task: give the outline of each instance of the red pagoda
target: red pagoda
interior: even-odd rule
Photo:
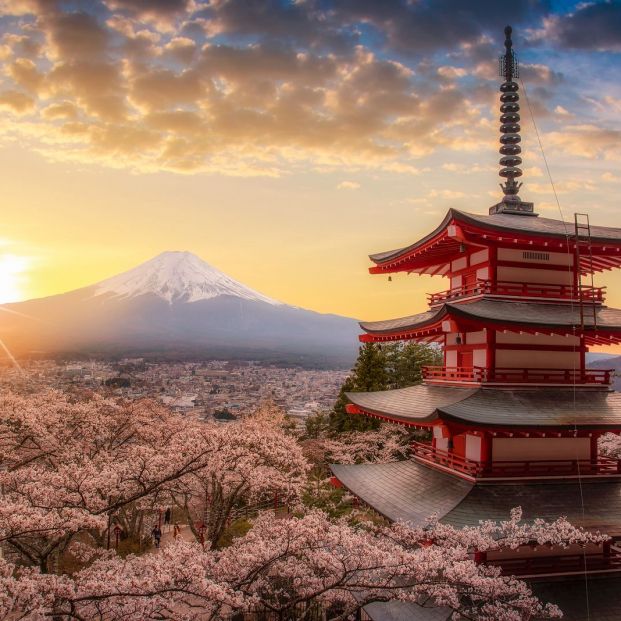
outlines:
[[[524,519],[567,517],[572,523],[610,534],[610,542],[584,550],[538,550],[534,547],[496,553],[480,560],[500,566],[505,573],[531,580],[534,591],[544,599],[558,604],[570,621],[621,619],[621,609],[617,604],[621,587],[621,551],[615,545],[621,537],[621,463],[598,454],[598,438],[606,432],[621,433],[621,394],[611,391],[612,371],[587,369],[585,355],[589,347],[621,343],[621,310],[606,307],[604,289],[593,287],[593,274],[621,266],[621,228],[590,226],[588,217],[576,214],[574,223],[537,216],[533,204],[520,200],[521,148],[517,62],[512,49],[511,28],[506,27],[505,54],[501,57],[500,158],[503,198],[483,216],[451,209],[436,229],[410,246],[373,255],[371,274],[414,273],[444,276],[449,282],[447,290],[428,296],[429,311],[402,318],[362,323],[361,341],[378,343],[407,340],[442,344],[444,366],[425,368],[423,384],[403,389],[349,394],[348,413],[430,431],[431,441],[413,443],[410,460],[395,463],[331,466],[336,479],[362,501],[389,519],[421,524],[432,514],[455,526],[477,525],[481,519],[505,520],[513,507],[522,506]],[[397,602],[369,605],[367,615],[378,621],[405,619],[447,619],[451,613]]]

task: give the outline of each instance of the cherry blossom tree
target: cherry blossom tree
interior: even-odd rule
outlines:
[[[359,463],[383,463],[407,458],[408,448],[408,441],[412,432],[403,427],[385,424],[375,431],[357,431],[342,433],[334,437],[325,437],[319,441],[320,447],[324,450],[327,461],[334,463],[348,464]]]
[[[107,530],[112,515],[119,510],[147,498],[151,503],[169,500],[168,485],[204,467],[214,444],[206,441],[203,426],[181,419],[162,407],[149,401],[133,402],[118,402],[95,395],[77,401],[54,390],[37,395],[21,396],[8,393],[0,396],[0,482],[4,499],[0,506],[0,539],[43,571],[48,571],[50,558],[62,552],[78,532],[87,532],[96,537]]]
[[[476,562],[473,554],[534,543],[557,546],[596,544],[606,539],[572,527],[567,521],[523,523],[518,509],[505,521],[459,530],[432,520],[424,528],[406,524],[386,525],[329,518],[324,512],[297,507],[294,515],[283,519],[265,511],[255,520],[250,531],[223,549],[176,540],[155,553],[122,558],[102,547],[111,522],[154,511],[176,499],[194,520],[206,517],[210,542],[216,544],[235,507],[277,493],[294,502],[304,487],[308,466],[295,439],[282,429],[280,418],[269,407],[230,425],[190,422],[149,401],[127,403],[92,395],[79,400],[53,391],[31,396],[0,395],[0,481],[3,496],[0,505],[0,541],[20,555],[21,567],[0,559],[0,619],[32,621],[47,619],[124,621],[181,619],[201,621],[250,610],[270,611],[281,618],[295,613],[301,619],[318,605],[333,621],[344,619],[365,603],[395,599],[448,607],[464,617],[486,621],[516,621],[559,616],[557,608],[538,602],[524,582],[502,575],[498,568]],[[82,565],[70,575],[50,572],[51,560],[67,549]],[[401,443],[381,433],[374,459],[393,458]]]
[[[616,459],[621,460],[621,435],[611,433],[607,433],[600,437],[598,443],[599,452],[603,455]]]
[[[266,512],[258,518],[251,531],[223,550],[203,550],[198,544],[176,541],[155,554],[122,558],[102,558],[71,577],[45,576],[30,570],[15,575],[5,563],[0,570],[4,596],[0,594],[0,619],[15,613],[30,621],[53,615],[60,619],[94,619],[135,621],[147,619],[216,619],[234,611],[267,610],[282,618],[295,611],[299,619],[316,604],[326,611],[330,620],[344,619],[367,603],[394,599],[447,607],[467,618],[485,621],[520,621],[532,618],[559,618],[560,610],[537,600],[525,582],[501,575],[499,569],[475,563],[471,555],[472,548],[489,550],[501,547],[515,547],[531,541],[552,545],[586,544],[604,539],[575,528],[562,519],[552,523],[537,521],[531,524],[521,522],[521,511],[515,510],[507,521],[461,530],[433,522],[422,528],[404,524],[353,527],[344,520],[332,521],[317,510],[300,517],[278,519]]]
[[[197,539],[201,538],[197,524],[205,525],[203,538],[215,548],[235,510],[243,506],[263,500],[293,503],[298,501],[304,486],[309,467],[296,440],[283,429],[284,417],[280,409],[265,403],[258,411],[236,423],[210,425],[205,432],[213,444],[205,463],[205,467],[179,479],[172,492],[176,503],[188,517],[188,522]]]

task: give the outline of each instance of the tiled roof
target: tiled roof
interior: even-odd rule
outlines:
[[[518,390],[480,389],[471,396],[453,404],[441,405],[438,409],[441,417],[450,417],[462,421],[491,426],[533,427],[546,426],[562,427],[587,426],[591,428],[616,426],[621,429],[621,392],[580,391],[569,388],[550,389]]]
[[[590,530],[598,530],[614,536],[621,535],[621,482],[615,481],[597,482],[591,481],[573,482],[522,483],[491,485],[475,485],[462,502],[447,513],[443,514],[442,521],[457,527],[477,525],[483,519],[498,520],[507,519],[511,509],[520,505],[525,521],[540,518],[551,520],[564,516],[574,525],[582,526]],[[584,501],[584,515],[581,507]]]
[[[535,595],[543,601],[557,604],[563,612],[563,621],[621,621],[620,595],[621,591],[621,578],[617,577],[602,578],[590,576],[586,581],[583,579],[531,584]]]
[[[441,232],[452,219],[486,229],[505,232],[523,233],[548,237],[563,238],[574,235],[574,223],[547,218],[518,215],[502,214],[485,215],[468,213],[450,209],[441,223],[434,231],[411,245],[396,249],[370,255],[371,260],[377,264],[383,263],[407,253],[421,246]],[[609,242],[613,244],[621,243],[621,228],[596,226],[591,226],[591,240],[595,242]]]
[[[429,422],[437,419],[436,409],[457,403],[476,393],[478,389],[457,388],[437,386],[418,385],[402,389],[372,392],[345,393],[351,402],[369,412],[380,414],[388,414],[393,418],[407,422]]]
[[[343,485],[358,497],[387,518],[393,521],[402,520],[418,525],[424,524],[430,516],[436,513],[443,515],[455,508],[467,495],[472,488],[473,484],[455,477],[427,468],[409,460],[385,464],[331,465],[332,472]]]
[[[533,326],[544,329],[548,327],[552,328],[577,326],[581,324],[579,305],[569,305],[505,301],[484,298],[472,302],[454,303],[447,303],[435,310],[395,319],[371,322],[361,322],[360,326],[366,333],[379,334],[422,328],[438,321],[447,315],[476,320],[486,323],[497,323],[505,325]],[[621,310],[605,307],[597,307],[597,327],[603,330],[621,331]],[[584,314],[585,327],[593,329],[593,317],[590,311]]]
[[[367,332],[372,333],[391,332],[403,329],[409,327],[423,327],[428,324],[434,323],[445,313],[443,307],[419,313],[411,316],[389,320],[385,320],[372,322],[360,322],[360,327]]]
[[[455,210],[458,218],[471,223],[481,225],[486,228],[497,230],[521,232],[566,238],[575,234],[574,222],[566,222],[559,220],[541,217],[526,217],[521,215],[499,214],[474,214]],[[621,228],[590,225],[591,241],[600,241],[621,242]]]
[[[451,619],[452,614],[452,610],[445,608],[422,606],[415,603],[399,601],[395,601],[385,602],[375,602],[364,607],[364,610],[373,621],[447,621]]]
[[[402,389],[363,393],[347,393],[348,400],[368,412],[385,416],[400,421],[414,423],[429,423],[439,418],[450,419],[477,425],[521,427],[564,427],[585,426],[591,428],[621,427],[621,393],[600,391],[578,390],[574,391],[572,387],[535,389],[480,389],[420,385]]]
[[[589,576],[587,580],[581,579],[563,580],[552,582],[536,582],[531,584],[534,594],[544,602],[554,603],[562,609],[564,621],[621,621],[621,610],[619,604],[619,595],[621,591],[621,577],[599,577]],[[452,613],[444,608],[422,608],[414,603],[392,601],[372,604],[365,607],[365,611],[373,621],[447,621]]]
[[[458,527],[475,526],[482,520],[506,520],[512,508],[522,506],[524,520],[539,518],[553,520],[564,515],[572,523],[593,530],[598,530],[614,536],[621,535],[621,482],[613,481],[554,482],[503,484],[473,484],[448,474],[437,471],[410,460],[387,464],[331,465],[332,472],[346,488],[381,514],[393,521],[402,520],[420,526],[433,514],[438,515],[442,522]]]

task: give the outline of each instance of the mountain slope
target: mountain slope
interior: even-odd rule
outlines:
[[[95,285],[95,296],[108,294],[121,297],[136,297],[148,294],[152,294],[168,301],[191,302],[213,298],[224,295],[229,295],[249,300],[261,301],[273,305],[279,305],[280,303],[236,281],[191,253],[170,251],[164,252],[150,260],[128,271],[103,281]]]
[[[314,360],[329,364],[347,365],[353,361],[356,352],[358,327],[354,319],[318,313],[280,303],[234,280],[190,253],[166,252],[129,271],[91,286],[59,295],[4,306],[0,316],[0,339],[17,354],[126,354],[147,353],[224,357],[286,358],[310,362]]]

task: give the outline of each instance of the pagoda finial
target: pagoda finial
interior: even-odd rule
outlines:
[[[500,87],[501,96],[500,117],[500,140],[501,146],[499,151],[502,157],[498,160],[501,167],[499,174],[505,181],[501,185],[504,195],[502,202],[490,208],[490,213],[523,213],[533,215],[533,204],[522,202],[517,193],[523,184],[515,180],[522,176],[521,163],[521,147],[519,104],[518,83],[513,80],[519,76],[519,68],[518,61],[512,47],[512,27],[508,25],[504,28],[505,39],[504,43],[505,53],[499,58],[499,72],[504,81]]]

